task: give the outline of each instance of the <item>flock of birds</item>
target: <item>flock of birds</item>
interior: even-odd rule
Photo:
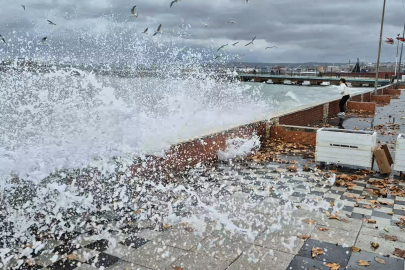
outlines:
[[[136,5],[131,8],[131,13],[133,17],[137,18],[138,16],[137,9],[136,11],[137,6]],[[162,34],[162,24],[160,24],[157,29],[152,36],[156,36],[158,34]],[[43,37],[41,40],[41,44],[46,46],[50,46],[49,45],[46,41],[47,41],[47,37]],[[221,46],[217,49],[217,53],[218,52],[228,46],[230,44],[226,44]],[[170,4],[170,8],[172,8],[173,4],[177,3],[181,0],[173,0]],[[256,35],[250,42],[245,45],[246,46],[252,45],[256,38]],[[47,20],[48,24],[53,25],[51,26],[56,26],[58,25],[50,20]],[[0,39],[5,43],[7,43],[5,38],[0,34]],[[232,24],[236,25],[238,24],[234,21],[228,21],[227,24]],[[271,46],[269,47],[264,48],[266,49],[270,49],[277,48],[277,46]],[[141,33],[145,34],[148,34],[148,28],[147,28]],[[200,21],[206,28],[208,28],[208,24]],[[21,5],[25,12],[26,9],[26,5]],[[236,46],[239,42],[240,41],[233,43],[232,46]],[[221,57],[221,55],[217,55],[214,59]],[[245,0],[246,3],[249,3],[249,0]]]

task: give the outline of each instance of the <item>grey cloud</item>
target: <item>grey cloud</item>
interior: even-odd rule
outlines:
[[[228,47],[228,53],[245,54],[244,61],[279,62],[331,61],[346,62],[357,57],[368,62],[376,62],[382,5],[380,0],[366,0],[358,1],[350,0],[334,1],[312,0],[286,0],[282,1],[268,0],[251,0],[249,4],[242,0],[219,0],[213,1],[191,0],[180,1],[169,8],[171,1],[159,0],[154,1],[144,0],[135,1],[121,0],[91,0],[87,1],[77,0],[32,0],[26,3],[7,0],[1,0],[0,23],[0,33],[10,38],[27,32],[33,36],[49,35],[59,42],[66,38],[65,44],[71,44],[71,52],[79,35],[103,32],[105,25],[114,24],[115,31],[129,34],[132,28],[133,35],[139,35],[147,26],[152,33],[161,22],[164,33],[161,38],[165,39],[172,35],[180,35],[191,48],[205,46],[216,48],[223,44],[240,41],[237,47]],[[384,37],[394,37],[402,31],[405,12],[402,1],[387,1]],[[382,51],[382,61],[395,61],[396,46],[384,44]],[[130,16],[130,8],[134,5],[138,6],[139,17],[135,19]],[[256,36],[255,46],[244,47],[244,43]],[[45,22],[49,18],[58,24],[57,28],[52,28]],[[265,50],[264,47],[274,45],[280,48],[273,50]],[[210,26],[206,29],[199,21],[207,22]],[[226,24],[229,20],[237,21],[237,25]],[[27,12],[22,11],[21,4],[26,4]],[[152,41],[151,46],[156,45]],[[187,29],[189,23],[191,28]]]

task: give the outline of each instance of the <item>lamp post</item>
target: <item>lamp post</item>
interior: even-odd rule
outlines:
[[[380,33],[379,44],[378,56],[377,61],[376,71],[375,86],[374,93],[376,96],[377,92],[378,84],[379,72],[380,56],[381,52],[382,38],[383,29],[384,19],[385,12],[386,0],[384,0],[382,16],[381,23]]]
[[[399,76],[401,67],[401,63],[403,50],[403,43],[402,41],[401,47],[401,51],[399,59],[398,69],[396,70],[398,70],[396,74],[397,74],[396,76],[397,82],[396,81],[396,86],[398,89],[399,80]],[[405,22],[404,24],[403,34],[402,38],[404,37],[405,33]],[[398,42],[400,41],[398,38]]]

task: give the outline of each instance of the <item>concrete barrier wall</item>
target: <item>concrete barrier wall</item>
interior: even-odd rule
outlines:
[[[159,157],[151,156],[142,164],[133,165],[133,171],[140,176],[144,171],[150,175],[151,171],[158,177],[166,176],[172,172],[180,172],[201,163],[205,163],[216,160],[218,151],[226,149],[226,141],[231,138],[240,137],[250,138],[254,132],[264,141],[270,138],[275,139],[282,139],[288,142],[295,142],[308,145],[316,145],[316,128],[301,127],[323,120],[328,117],[335,116],[339,111],[339,103],[340,99],[336,99],[292,109],[292,111],[273,114],[266,120],[253,123],[237,127],[227,130],[174,145],[166,152],[164,157]],[[364,93],[352,96],[354,100],[370,101],[371,97],[371,93]],[[379,93],[383,94],[381,88]],[[284,124],[284,126],[279,126],[279,124]]]

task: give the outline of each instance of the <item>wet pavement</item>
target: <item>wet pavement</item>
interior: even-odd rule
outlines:
[[[123,211],[100,211],[75,229],[67,236],[60,232],[58,237],[40,237],[34,242],[21,245],[16,255],[1,256],[3,261],[8,261],[8,268],[19,269],[228,269],[300,269],[381,269],[404,270],[405,246],[405,181],[396,174],[390,176],[355,168],[329,166],[320,171],[313,160],[313,149],[295,144],[284,144],[280,142],[270,142],[262,147],[260,152],[245,160],[222,162],[210,166],[198,168],[176,177],[175,183],[148,183],[150,188],[138,193],[148,199],[146,206],[125,210],[126,218],[122,218]],[[379,142],[388,144],[393,156],[397,134],[405,129],[405,99],[394,99],[389,106],[379,107],[376,117],[350,116],[343,121],[343,127],[348,129],[371,130],[377,128]],[[328,125],[334,126],[337,119],[331,119]]]

